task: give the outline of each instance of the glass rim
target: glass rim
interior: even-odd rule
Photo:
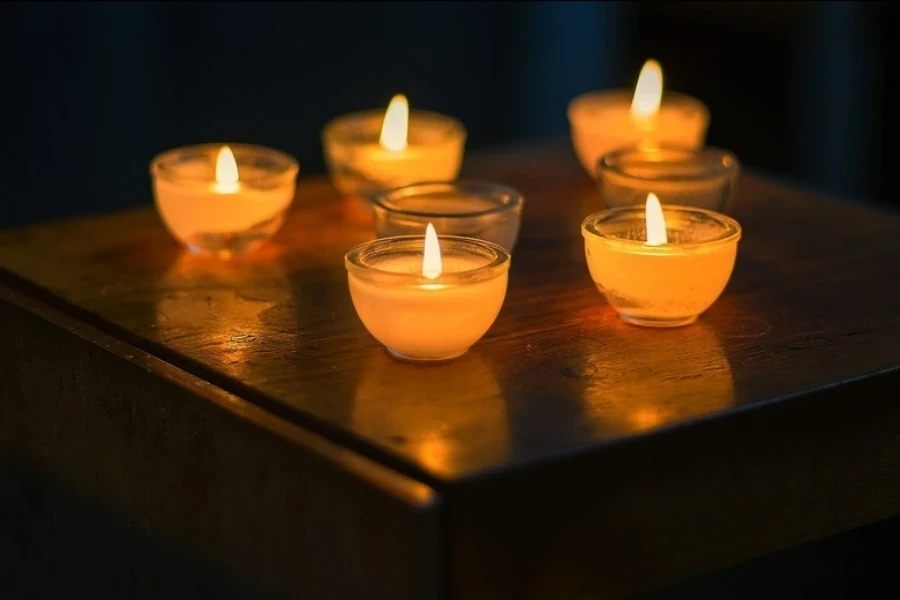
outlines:
[[[321,135],[324,140],[345,140],[347,136],[343,135],[347,129],[360,123],[366,123],[374,118],[382,122],[387,109],[378,108],[357,111],[338,116],[328,121],[322,129]],[[454,117],[437,112],[419,109],[409,109],[409,129],[412,130],[417,119],[420,123],[424,121],[441,126],[439,130],[442,140],[459,139],[464,141],[467,137],[467,131],[462,122]]]
[[[695,149],[669,144],[660,144],[653,141],[641,144],[616,149],[601,156],[596,162],[595,171],[598,179],[612,175],[620,183],[624,182],[646,186],[655,183],[698,184],[729,180],[740,172],[741,162],[733,152],[715,147],[705,147],[701,149]],[[663,176],[642,176],[631,172],[635,165],[627,166],[623,164],[631,157],[641,158],[640,166],[650,166],[664,162],[651,160],[653,154],[660,156],[674,156],[685,158],[683,164],[696,164],[710,167],[708,171],[693,175],[667,174]]]
[[[722,230],[720,234],[708,240],[673,244],[669,243],[657,246],[649,246],[643,240],[632,240],[614,236],[599,229],[598,225],[620,218],[624,220],[645,223],[645,205],[611,208],[591,214],[583,220],[581,227],[582,235],[585,239],[594,238],[609,244],[620,246],[624,250],[636,253],[658,255],[710,252],[739,241],[742,235],[742,228],[736,220],[724,214],[705,209],[680,205],[663,204],[664,211],[668,216],[678,212],[684,217],[690,215],[699,216],[720,226]],[[672,222],[667,219],[667,224]]]
[[[260,179],[266,180],[293,179],[299,172],[299,164],[296,158],[286,152],[262,145],[234,142],[215,142],[181,146],[163,151],[155,155],[150,162],[149,170],[151,177],[169,180],[200,181],[206,181],[210,178],[201,178],[177,176],[172,172],[170,162],[192,154],[205,158],[210,156],[215,157],[218,150],[224,146],[230,147],[240,168],[240,156],[267,156],[275,159],[279,164],[280,168],[272,169],[269,175]]]
[[[487,181],[471,180],[457,180],[455,181],[423,181],[380,190],[368,197],[369,201],[377,207],[387,212],[404,216],[452,220],[474,218],[508,212],[521,212],[523,198],[520,192],[508,186]],[[397,204],[400,200],[444,190],[457,190],[465,194],[498,200],[497,206],[485,209],[449,213],[437,211],[407,210]]]
[[[372,240],[358,244],[350,249],[345,255],[345,267],[349,273],[371,282],[410,286],[427,285],[445,285],[450,286],[472,284],[492,279],[508,271],[511,260],[511,254],[499,245],[489,241],[461,236],[443,235],[438,236],[443,256],[446,256],[451,249],[476,254],[475,249],[482,250],[477,256],[486,256],[489,262],[470,270],[445,273],[431,280],[420,273],[402,273],[379,268],[366,262],[370,255],[382,256],[389,253],[423,255],[425,235],[401,235]]]
[[[585,104],[592,100],[600,100],[617,101],[621,99],[626,100],[629,107],[635,91],[633,88],[616,88],[603,90],[590,90],[577,95],[571,99],[567,107],[567,114],[570,124],[574,124],[577,115],[583,111]],[[708,120],[710,115],[709,107],[702,101],[688,94],[664,89],[662,96],[660,109],[671,103],[681,104],[692,108],[692,113],[699,115]]]

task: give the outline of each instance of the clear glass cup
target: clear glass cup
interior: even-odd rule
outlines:
[[[742,229],[735,219],[707,210],[684,206],[663,206],[668,242],[660,245],[647,245],[645,206],[608,209],[591,215],[582,222],[586,261],[594,283],[620,317],[628,323],[653,327],[675,327],[693,323],[699,315],[711,306],[724,290],[733,270]]]
[[[462,355],[485,334],[495,320],[502,306],[507,288],[510,254],[499,245],[483,240],[453,236],[439,236],[443,265],[441,274],[435,278],[426,277],[422,272],[425,235],[382,238],[360,244],[350,250],[345,257],[349,287],[353,304],[365,328],[397,358],[414,361],[433,361],[450,359]]]
[[[452,182],[425,182],[379,191],[370,197],[373,210],[375,233],[378,238],[423,233],[428,223],[432,223],[439,234],[461,236],[486,240],[497,244],[511,252],[516,242],[519,230],[523,201],[522,195],[510,187],[489,182],[463,181]]]
[[[225,258],[252,250],[270,238],[280,229],[295,195],[298,162],[288,154],[266,147],[244,144],[203,144],[168,150],[154,157],[150,165],[150,171],[156,207],[164,224],[171,234],[191,252],[197,254],[210,254]],[[237,167],[237,182],[217,182],[217,158],[224,147],[230,149]]]
[[[380,137],[385,111],[379,108],[345,115],[332,120],[321,130],[325,160],[333,184],[344,196],[365,197],[378,190],[421,181],[447,181],[455,179],[462,165],[467,132],[462,123],[452,117],[428,111],[410,110],[408,126],[408,146],[396,152],[380,146]]]
[[[575,97],[568,106],[568,115],[572,142],[577,156],[586,172],[596,179],[596,162],[604,155],[617,149],[650,142],[661,145],[698,149],[704,146],[710,118],[709,110],[701,101],[687,95],[669,91],[664,92],[659,110],[655,117],[645,121],[634,119],[630,113],[634,90],[615,89],[588,92]]]
[[[662,204],[690,206],[726,213],[730,211],[739,176],[740,164],[735,154],[716,148],[697,150],[651,144],[639,146],[616,150],[602,156],[596,165],[598,186],[601,198],[607,207],[611,208],[638,205],[643,206],[649,193],[654,193]]]

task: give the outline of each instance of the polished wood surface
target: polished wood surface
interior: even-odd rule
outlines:
[[[498,180],[520,189],[526,197],[521,238],[514,253],[507,299],[495,326],[464,358],[447,364],[424,367],[393,361],[363,329],[350,303],[342,257],[349,247],[372,236],[370,222],[353,201],[340,200],[325,180],[303,181],[288,222],[275,241],[253,256],[225,263],[187,255],[165,232],[152,208],[32,227],[0,234],[0,259],[9,279],[30,281],[99,318],[98,324],[128,333],[128,340],[310,429],[364,451],[426,481],[451,481],[600,448],[612,442],[702,421],[856,378],[876,375],[900,367],[900,312],[895,309],[900,290],[900,215],[791,190],[758,178],[742,177],[734,214],[744,227],[737,266],[725,294],[694,326],[665,331],[636,328],[620,322],[591,283],[584,262],[579,222],[599,205],[596,189],[565,148],[536,147],[484,155],[468,162],[467,175]]]
[[[285,229],[258,254],[224,263],[186,255],[169,237],[151,208],[0,233],[1,316],[14,341],[3,361],[14,366],[14,396],[0,440],[26,461],[36,461],[75,486],[103,497],[101,481],[118,482],[105,496],[134,493],[121,464],[158,478],[142,502],[157,524],[219,564],[234,565],[297,589],[328,590],[328,563],[312,561],[298,576],[272,549],[288,548],[300,558],[349,537],[332,538],[326,528],[302,533],[322,513],[332,524],[364,517],[390,525],[359,530],[366,547],[385,554],[382,569],[405,582],[403,597],[521,599],[622,597],[900,514],[900,310],[900,215],[863,204],[825,198],[754,176],[742,176],[734,214],[744,228],[735,274],[722,297],[696,324],[672,331],[630,327],[618,320],[587,276],[579,227],[582,218],[600,207],[596,190],[565,145],[534,145],[471,156],[465,173],[518,187],[526,197],[522,233],[513,256],[508,297],[495,326],[467,355],[449,364],[422,366],[395,361],[364,331],[350,304],[342,258],[349,246],[372,237],[370,220],[353,201],[339,199],[325,180],[304,181]],[[233,508],[244,516],[234,535],[256,532],[237,558],[215,551],[223,514],[193,523],[166,498],[167,481],[188,487],[202,511],[205,486],[181,475],[166,480],[150,449],[134,452],[132,438],[154,441],[171,461],[203,451],[188,473],[197,478],[238,458],[229,448],[257,447],[248,460],[223,473],[219,494],[253,480],[271,463],[278,487],[262,498],[240,496]],[[97,476],[78,457],[100,452],[94,431],[111,436],[108,470]],[[278,498],[312,495],[303,510],[280,521]],[[140,407],[158,406],[195,415],[172,422]],[[344,556],[354,557],[360,582],[379,575],[365,572],[365,556],[343,545]],[[193,431],[212,419],[218,432],[196,447]],[[274,441],[290,428],[297,458]],[[78,403],[54,401],[55,393],[75,394]],[[388,552],[379,538],[397,541],[397,552]],[[292,464],[311,478],[292,481]],[[321,446],[331,458],[323,463],[316,457]],[[130,412],[117,409],[125,392]],[[284,536],[276,523],[293,526]]]
[[[291,598],[436,598],[439,594],[439,497],[432,489],[269,414],[255,406],[0,283],[0,370],[4,381],[0,397],[0,597],[182,598],[260,599]]]

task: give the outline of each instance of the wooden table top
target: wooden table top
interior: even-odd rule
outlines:
[[[565,146],[545,145],[486,153],[469,159],[463,175],[500,181],[521,190],[525,199],[522,231],[513,256],[507,300],[493,328],[466,356],[446,364],[422,366],[395,361],[365,331],[350,302],[343,260],[346,249],[373,236],[370,222],[353,201],[339,199],[325,178],[301,180],[289,220],[273,241],[256,254],[226,262],[189,256],[166,232],[152,207],[0,232],[0,263],[4,280],[39,294],[38,285],[60,299],[59,305],[127,341],[275,413],[426,482],[444,484],[597,451],[626,439],[636,442],[672,428],[703,426],[721,417],[859,378],[883,376],[900,368],[900,214],[794,190],[761,178],[742,176],[733,214],[744,228],[735,272],[722,298],[693,325],[675,330],[642,329],[621,323],[591,282],[584,260],[580,221],[600,206],[596,188]]]

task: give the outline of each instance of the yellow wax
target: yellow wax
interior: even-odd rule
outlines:
[[[576,97],[569,106],[569,114],[572,142],[581,164],[592,177],[596,177],[596,162],[605,154],[614,150],[646,143],[655,143],[698,150],[704,146],[709,120],[708,110],[701,102],[688,96],[672,93],[665,93],[658,113],[650,118],[634,118],[631,113],[632,90],[613,90],[602,92],[592,92]]]
[[[408,145],[402,150],[389,150],[380,144],[379,138],[384,116],[383,109],[349,114],[335,119],[323,128],[323,142],[326,162],[334,185],[343,195],[358,196],[383,188],[425,181],[452,181],[457,177],[463,160],[466,132],[462,124],[450,117],[424,111],[410,110],[408,128]]]
[[[506,293],[508,276],[504,271],[493,278],[485,281],[454,285],[442,285],[439,277],[432,283],[413,285],[399,285],[363,279],[352,273],[347,274],[351,297],[359,317],[369,333],[397,356],[414,360],[438,360],[456,357],[464,353],[487,332],[499,313]],[[379,269],[400,273],[412,273],[421,269],[421,258],[402,256],[395,259],[388,259],[378,265]],[[444,273],[474,269],[484,265],[483,260],[454,256],[444,256]]]
[[[255,187],[244,182],[220,184],[215,182],[204,182],[192,177],[182,169],[181,178],[174,180],[156,177],[153,182],[155,202],[159,213],[165,225],[174,237],[189,247],[202,249],[210,237],[237,236],[258,230],[260,236],[267,237],[279,229],[296,190],[294,180],[287,180],[277,186],[265,188]],[[244,169],[248,177],[253,175],[253,169]]]
[[[175,236],[181,239],[189,238],[198,233],[221,233],[240,232],[273,218],[286,210],[290,204],[294,193],[293,185],[278,188],[262,190],[242,185],[233,193],[219,193],[214,184],[199,186],[187,186],[158,179],[155,183],[156,202],[165,224]]]
[[[609,303],[624,320],[637,324],[661,326],[676,326],[691,323],[721,295],[732,273],[737,253],[737,242],[716,245],[708,250],[681,250],[677,244],[658,245],[651,250],[637,242],[627,243],[613,242],[589,235],[585,237],[586,260],[592,279]]]
[[[449,181],[455,179],[460,169],[463,156],[462,148],[452,142],[441,145],[433,145],[428,147],[411,145],[401,151],[390,151],[376,144],[359,145],[348,149],[346,164],[358,176],[384,187],[393,187],[423,181]],[[335,182],[341,192],[350,194],[359,192],[359,186],[349,178],[340,178]]]

